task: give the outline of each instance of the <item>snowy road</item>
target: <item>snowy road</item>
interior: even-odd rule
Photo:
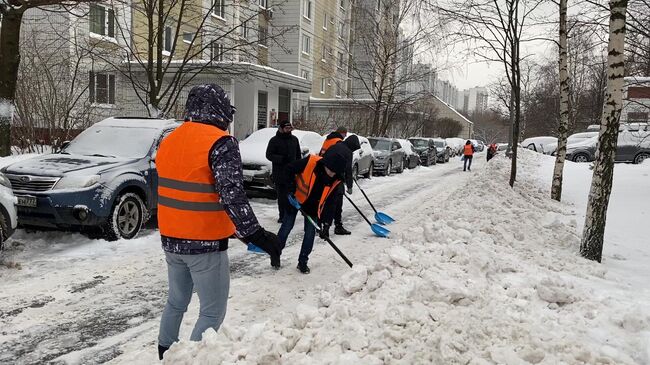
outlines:
[[[0,364],[84,363],[89,364],[113,361],[127,363],[148,363],[157,360],[151,350],[156,339],[158,319],[163,307],[166,293],[166,270],[157,232],[149,230],[135,240],[111,243],[88,239],[80,235],[56,232],[30,234],[19,231],[7,245],[4,262],[21,266],[21,270],[0,268]],[[298,303],[305,303],[304,293],[316,285],[324,285],[338,279],[348,268],[327,245],[318,240],[310,263],[312,274],[304,277],[294,269],[302,235],[293,233],[283,254],[283,269],[278,272],[271,270],[266,257],[246,253],[245,246],[232,242],[230,251],[232,281],[230,305],[226,323],[241,325],[254,323],[277,313],[294,309]],[[472,175],[462,173],[456,159],[449,164],[407,171],[403,174],[363,181],[363,186],[378,208],[389,213],[417,211],[423,197],[417,192],[428,191],[427,196],[443,198]],[[364,262],[370,246],[356,244],[371,236],[367,225],[346,202],[344,216],[345,223],[356,233],[348,237],[334,236],[335,241],[354,263]],[[273,231],[277,230],[275,201],[259,199],[252,204],[263,225]],[[195,297],[183,325],[181,335],[186,337],[196,315],[198,301]],[[355,191],[353,198],[370,214],[370,209],[359,192]],[[371,239],[377,250],[388,246],[389,240]],[[408,215],[397,214],[398,219],[408,220]]]

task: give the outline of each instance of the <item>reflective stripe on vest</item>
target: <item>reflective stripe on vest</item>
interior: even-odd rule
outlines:
[[[323,157],[310,154],[306,167],[301,173],[296,176],[296,190],[295,197],[302,205],[307,200],[315,182],[316,177],[314,171],[318,161]],[[340,182],[340,180],[336,180],[331,186],[325,186],[319,200],[317,215],[319,219],[323,210],[328,197],[333,192]]]
[[[333,137],[335,138],[327,139],[325,140],[320,151],[319,155],[321,156],[332,146],[340,141],[342,141],[342,139],[337,137]]]
[[[473,146],[470,144],[466,144],[464,147],[464,155],[467,156],[472,156],[473,154]]]
[[[157,154],[156,162],[158,173],[158,222],[161,235],[180,239],[197,240],[219,240],[233,236],[235,227],[221,204],[219,195],[215,190],[215,180],[209,164],[209,154],[215,142],[220,138],[229,134],[216,127],[201,123],[185,122],[163,140]]]

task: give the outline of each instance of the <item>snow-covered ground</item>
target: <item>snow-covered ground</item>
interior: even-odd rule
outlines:
[[[181,341],[166,354],[165,364],[272,363],[299,364],[402,364],[424,363],[447,364],[650,364],[650,287],[646,222],[650,212],[650,166],[617,165],[603,265],[587,261],[577,255],[590,172],[586,166],[568,163],[564,197],[570,204],[550,201],[548,191],[552,162],[548,157],[523,150],[516,189],[507,186],[509,161],[500,156],[486,165],[482,154],[477,157],[472,173],[463,173],[459,162],[408,171],[400,175],[363,181],[364,186],[379,208],[396,218],[390,239],[373,237],[366,223],[346,204],[344,216],[354,235],[332,237],[356,265],[350,270],[329,246],[318,240],[310,261],[311,275],[301,275],[295,268],[301,237],[298,224],[283,255],[283,270],[271,270],[267,257],[246,253],[244,245],[231,244],[232,279],[228,315],[219,332],[208,331],[200,343]],[[0,267],[0,363],[38,364],[42,362],[140,364],[157,363],[156,343],[157,329],[166,291],[166,271],[157,233],[149,230],[135,240],[110,243],[64,233],[27,233],[19,231],[2,255],[11,268]],[[254,202],[254,208],[266,228],[277,230],[275,202],[261,199]],[[197,315],[199,300],[195,296],[181,328],[181,338],[187,339]],[[370,213],[360,193],[355,191],[354,200]]]

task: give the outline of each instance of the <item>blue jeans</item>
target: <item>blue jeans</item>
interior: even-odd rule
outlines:
[[[191,341],[201,341],[203,332],[210,328],[218,330],[224,319],[226,312],[230,281],[229,274],[229,263],[227,251],[193,255],[182,255],[165,252],[168,271],[169,288],[167,304],[162,314],[158,341],[160,346],[169,347],[175,342],[179,341],[178,335],[183,316],[191,300],[193,289],[196,288],[200,303],[200,309],[198,318],[190,338]]]
[[[316,231],[315,227],[310,223],[306,217],[304,219],[304,235],[298,261],[301,264],[307,264],[311,252],[313,247]],[[282,224],[278,233],[278,237],[283,248],[292,229],[293,229],[298,212],[293,206],[288,205],[284,216]]]
[[[466,169],[470,169],[471,171],[471,165],[473,157],[474,156],[464,156],[464,172]]]

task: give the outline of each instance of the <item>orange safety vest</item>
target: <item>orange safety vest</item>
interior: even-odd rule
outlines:
[[[473,146],[471,144],[467,144],[465,145],[464,146],[464,155],[467,156],[473,156]]]
[[[302,204],[306,201],[311,192],[316,179],[314,170],[318,161],[322,159],[322,156],[310,155],[306,167],[301,173],[297,175],[295,180],[296,184],[295,198]],[[325,186],[319,201],[318,208],[318,217],[319,219],[328,197],[333,192],[340,182],[340,180],[336,180],[331,186]]]
[[[161,235],[180,239],[216,241],[230,237],[235,233],[235,227],[220,201],[220,196],[215,190],[215,180],[208,161],[211,148],[218,139],[229,134],[216,127],[199,123],[185,122],[163,140],[157,153],[156,163],[158,174],[158,223]]]
[[[323,156],[326,151],[332,146],[340,141],[342,141],[342,139],[337,137],[333,137],[335,138],[327,139],[325,140],[320,151],[319,155],[322,156]]]

